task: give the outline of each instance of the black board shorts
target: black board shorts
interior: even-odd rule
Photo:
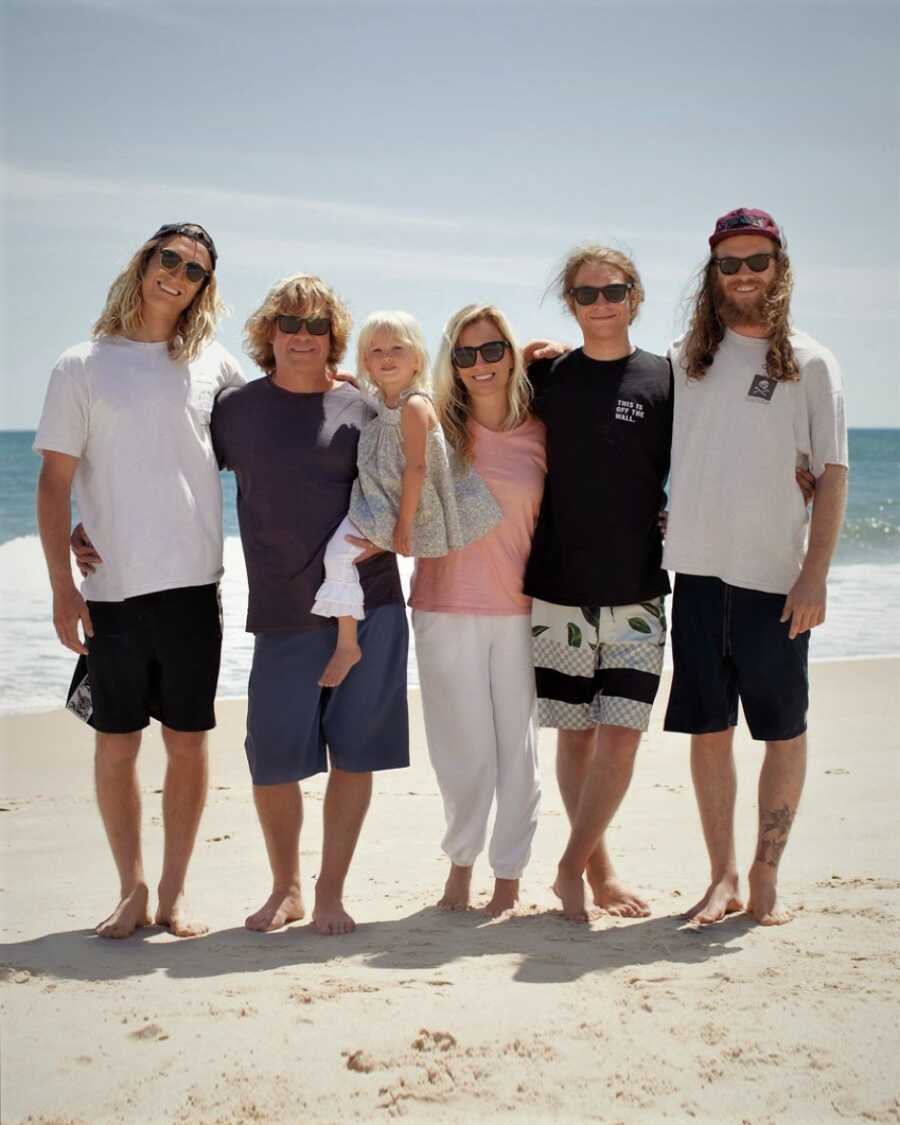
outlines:
[[[808,659],[809,631],[789,639],[790,622],[780,622],[786,596],[728,585],[716,577],[676,574],[672,614],[673,678],[664,725],[666,731],[700,734],[724,731],[737,725],[739,698],[753,740],[780,741],[794,739],[806,731],[808,703]]]
[[[117,602],[87,602],[94,633],[87,641],[88,656],[80,656],[68,695],[67,707],[100,733],[127,733],[146,728],[151,717],[173,730],[188,732],[207,731],[215,726],[214,702],[221,654],[222,622],[218,588],[216,583],[149,593]]]

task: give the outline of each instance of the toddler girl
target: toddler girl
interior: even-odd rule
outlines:
[[[361,431],[357,452],[358,477],[354,482],[348,514],[334,533],[325,551],[325,578],[311,612],[339,619],[337,646],[318,683],[325,687],[336,687],[361,658],[356,621],[364,619],[363,596],[354,562],[361,549],[347,541],[347,535],[365,538],[380,548],[421,558],[440,557],[482,537],[501,520],[501,510],[488,489],[472,467],[449,453],[431,398],[423,388],[428,380],[428,356],[420,327],[410,315],[402,311],[374,312],[361,327],[358,344],[357,375],[377,389],[372,403],[377,414]]]

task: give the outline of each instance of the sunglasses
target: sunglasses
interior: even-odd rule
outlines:
[[[722,274],[727,275],[737,274],[744,263],[754,272],[760,273],[766,270],[771,260],[777,257],[776,252],[760,252],[746,257],[735,257],[731,256],[721,257],[713,257],[712,261],[716,264]]]
[[[175,223],[173,224],[165,224],[158,229],[152,237],[151,241],[158,241],[169,235],[183,235],[201,243],[207,250],[210,256],[213,269],[215,269],[218,257],[216,248],[212,238],[206,230],[198,224],[190,223]]]
[[[622,303],[625,299],[629,290],[633,288],[633,283],[614,283],[599,287],[584,285],[568,289],[566,293],[582,306],[588,306],[596,302],[601,293],[608,303]]]
[[[178,252],[168,248],[163,248],[159,250],[161,266],[169,272],[176,272],[180,266],[184,264],[184,274],[191,283],[198,284],[210,278],[210,272],[198,262],[193,260],[185,261]]]
[[[326,317],[315,317],[309,318],[292,315],[278,315],[276,319],[279,329],[286,334],[297,334],[305,326],[309,334],[315,336],[322,336],[328,333],[331,327],[331,320]]]
[[[475,365],[479,352],[484,363],[496,363],[502,359],[507,348],[511,349],[511,344],[503,339],[488,342],[476,347],[460,346],[453,348],[452,357],[454,365],[460,368],[468,368]]]

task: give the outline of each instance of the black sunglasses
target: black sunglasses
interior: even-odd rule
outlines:
[[[173,224],[164,224],[155,232],[150,241],[157,241],[170,235],[183,235],[203,244],[210,255],[213,271],[217,263],[217,251],[213,239],[203,227],[194,223],[175,223]]]
[[[454,365],[460,368],[468,368],[475,365],[479,352],[484,363],[496,363],[502,359],[507,348],[511,348],[511,344],[504,340],[496,340],[487,342],[477,347],[461,346],[453,348],[452,357]]]
[[[633,288],[633,283],[625,283],[613,283],[599,287],[584,285],[568,289],[567,294],[573,298],[580,306],[588,306],[596,302],[601,293],[608,303],[622,303],[625,299],[629,290]]]
[[[760,252],[746,257],[727,256],[723,257],[713,257],[713,260],[723,275],[736,275],[745,262],[752,272],[760,273],[766,270],[771,260],[777,257],[777,252]]]
[[[185,261],[179,253],[169,248],[161,248],[159,252],[161,267],[170,272],[176,272],[180,266],[184,264],[184,274],[191,283],[198,284],[210,278],[210,271],[204,268],[199,262],[192,260]]]
[[[281,314],[276,317],[279,329],[286,334],[297,334],[304,325],[309,334],[315,336],[322,336],[328,333],[331,327],[331,320],[326,317],[318,317],[310,318]]]

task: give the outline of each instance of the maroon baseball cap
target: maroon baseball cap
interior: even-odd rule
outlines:
[[[753,234],[768,237],[780,246],[783,242],[782,233],[772,216],[763,210],[740,207],[729,212],[717,219],[713,233],[709,238],[710,249],[714,248],[716,244],[727,238],[742,234]]]

